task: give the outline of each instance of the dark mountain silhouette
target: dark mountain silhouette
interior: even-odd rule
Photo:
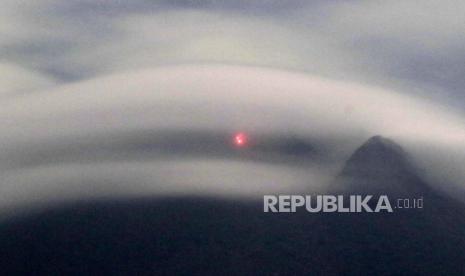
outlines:
[[[405,275],[417,274],[424,275],[462,275],[465,271],[461,264],[465,259],[465,255],[460,253],[465,247],[465,205],[434,189],[420,177],[407,152],[392,140],[374,135],[353,153],[335,180],[334,193],[376,195],[388,195],[395,212],[383,215],[366,213],[350,216],[340,215],[336,218],[322,215],[319,224],[328,226],[326,234],[331,236],[335,247],[351,261],[345,263],[348,267],[355,262],[362,265],[353,270],[357,274],[365,274],[370,271],[376,271],[376,274]],[[398,200],[411,199],[423,199],[423,209],[407,209],[396,206]]]
[[[402,147],[391,140],[380,136],[374,136],[367,141],[353,153],[346,163],[336,180],[337,187],[342,192],[346,191],[351,193],[366,194],[385,194],[393,196],[424,196],[432,192],[430,187],[419,176],[415,167],[412,163],[409,156]]]
[[[0,225],[0,274],[7,275],[263,275],[463,275],[465,259],[465,209],[462,204],[433,190],[419,177],[406,152],[392,141],[379,137],[373,137],[355,151],[336,180],[335,191],[343,189],[344,193],[388,193],[393,199],[424,196],[424,209],[397,209],[392,213],[328,213],[310,214],[305,212],[289,213],[262,213],[262,202],[187,197],[179,198],[149,198],[81,203],[62,207],[6,222]]]

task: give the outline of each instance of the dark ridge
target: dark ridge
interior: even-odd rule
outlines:
[[[463,275],[464,270],[465,224],[463,220],[463,209],[454,208],[450,205],[439,205],[423,210],[408,210],[394,213],[366,214],[329,213],[311,214],[303,212],[293,213],[263,213],[261,202],[243,202],[234,200],[191,198],[146,199],[91,202],[60,208],[6,223],[0,225],[0,275],[299,275]]]
[[[412,173],[413,168],[408,159],[408,155],[400,145],[389,139],[378,136],[374,136],[368,140],[353,153],[347,161],[343,169],[341,174],[345,176],[356,176],[361,173],[371,171],[376,167],[376,169],[385,168],[388,173],[393,171],[407,173]]]
[[[338,176],[334,186],[338,190],[344,190],[356,193],[369,194],[414,195],[431,193],[431,189],[418,174],[408,154],[402,147],[392,140],[378,135],[370,138],[353,153],[346,162],[341,172]]]

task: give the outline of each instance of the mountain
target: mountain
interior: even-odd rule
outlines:
[[[393,207],[393,213],[383,214],[366,213],[350,216],[322,216],[317,224],[326,226],[325,235],[331,236],[335,247],[352,262],[356,261],[363,265],[354,270],[362,274],[371,269],[377,274],[416,275],[428,274],[433,275],[462,275],[465,270],[460,264],[465,261],[465,257],[461,252],[465,246],[465,205],[445,194],[432,188],[419,174],[411,158],[403,148],[392,140],[378,136],[374,136],[361,145],[348,159],[333,185],[333,193],[349,195],[387,195]],[[411,208],[414,199],[422,199],[422,208]],[[405,201],[409,202],[409,208],[405,208]],[[345,261],[343,266],[351,266]]]
[[[388,194],[393,203],[398,199],[424,197],[424,209],[396,209],[391,213],[264,213],[262,202],[190,197],[129,199],[71,204],[0,224],[0,275],[249,275],[465,275],[465,253],[465,209],[464,205],[432,189],[418,174],[407,153],[393,141],[377,136],[370,139],[353,153],[336,179],[335,190],[343,189],[345,194],[372,193]]]
[[[336,182],[340,190],[358,194],[372,194],[374,195],[385,194],[393,196],[420,196],[429,194],[432,192],[430,187],[421,178],[418,173],[409,156],[403,148],[392,140],[379,136],[374,136],[368,140],[353,153],[347,161],[341,172],[337,177]]]

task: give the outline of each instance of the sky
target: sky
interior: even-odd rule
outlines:
[[[372,135],[380,134],[392,138],[408,148],[436,185],[461,190],[465,182],[465,114],[465,80],[462,75],[465,70],[465,3],[461,1],[288,1],[267,0],[155,1],[39,0],[33,1],[3,0],[0,9],[0,141],[0,171],[3,176],[0,206],[4,208],[30,202],[58,201],[75,197],[103,197],[111,195],[139,195],[163,193],[206,193],[236,195],[255,195],[305,187],[322,188],[354,149]],[[234,157],[215,143],[236,130],[276,137],[287,135],[308,138],[326,150],[325,162],[316,164],[311,160],[301,160],[307,167],[298,166],[278,151],[270,153],[260,160]],[[189,147],[182,145],[189,154],[161,152],[163,137],[171,141],[179,132],[193,141]],[[205,139],[214,143],[205,147]]]
[[[302,71],[316,75],[392,88],[407,93],[416,93],[461,109],[465,104],[464,87],[465,55],[463,51],[465,36],[463,13],[465,9],[464,1],[285,1],[269,0],[247,1],[227,0],[187,1],[159,1],[137,0],[133,1],[53,0],[21,1],[5,0],[0,13],[0,71],[26,70],[25,81],[38,88],[50,82],[66,83],[124,71],[170,64],[199,63],[221,63],[262,66]],[[17,90],[26,89],[21,87],[11,87]]]

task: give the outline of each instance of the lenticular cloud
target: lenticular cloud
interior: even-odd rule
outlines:
[[[171,130],[201,133],[233,133],[238,130],[248,133],[266,133],[271,136],[289,133],[314,138],[324,144],[336,167],[343,162],[348,153],[370,136],[378,134],[390,137],[405,145],[418,159],[431,161],[421,163],[431,172],[443,170],[438,164],[453,151],[459,161],[465,145],[465,126],[462,114],[442,109],[428,101],[377,88],[335,81],[298,73],[251,67],[208,65],[191,66],[164,67],[120,74],[79,82],[20,96],[2,99],[0,141],[0,169],[6,180],[2,184],[1,205],[7,206],[77,197],[152,194],[187,193],[245,195],[311,186],[321,188],[331,174],[327,164],[313,164],[304,170],[283,162],[273,165],[247,161],[232,160],[227,156],[207,156],[201,151],[187,158],[173,148],[174,154],[146,154],[152,151],[158,134]],[[448,162],[448,173],[440,177],[463,181],[463,164]],[[222,151],[221,145],[208,148],[213,153]],[[101,174],[92,168],[98,164],[105,173]],[[230,178],[221,174],[230,171]],[[138,135],[147,132],[154,135]],[[248,181],[247,185],[237,185]]]

